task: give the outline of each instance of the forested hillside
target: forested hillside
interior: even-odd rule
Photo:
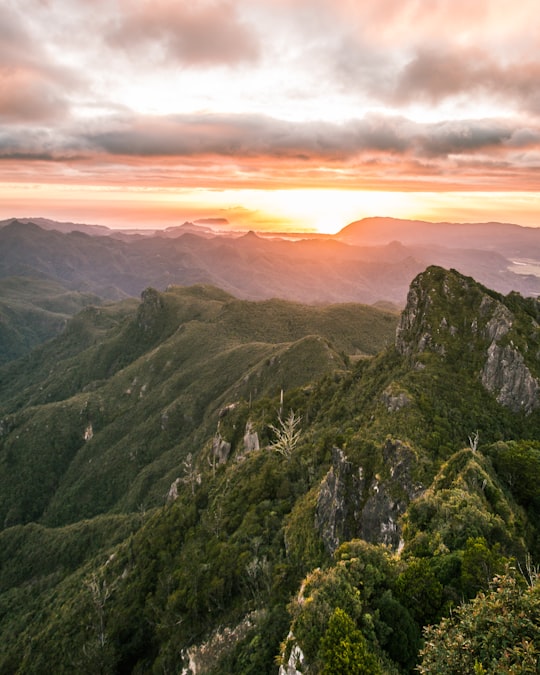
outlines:
[[[540,603],[535,564],[540,554],[539,523],[540,495],[540,303],[517,294],[501,295],[456,272],[432,266],[413,280],[399,324],[395,315],[359,305],[309,307],[281,301],[247,302],[207,286],[144,292],[142,301],[88,308],[74,318],[59,337],[0,370],[0,592],[1,673],[67,673],[358,673],[438,673],[536,673],[540,651]]]
[[[0,278],[0,365],[24,355],[40,344],[58,335],[65,327],[69,318],[86,306],[101,304],[101,299],[93,294],[70,290],[58,282],[42,279],[19,277]]]

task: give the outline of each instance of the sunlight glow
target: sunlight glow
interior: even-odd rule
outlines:
[[[0,219],[18,215],[31,217],[46,213],[48,217],[78,222],[95,223],[124,228],[164,228],[203,218],[226,218],[232,230],[316,231],[329,234],[336,233],[351,222],[367,217],[380,216],[433,221],[480,222],[492,221],[512,222],[528,226],[540,226],[540,194],[536,192],[417,192],[342,190],[336,189],[238,189],[146,188],[103,185],[25,184],[0,182]]]

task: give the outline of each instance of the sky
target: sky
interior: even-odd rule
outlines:
[[[540,226],[540,14],[537,0],[127,0],[0,0],[0,218],[37,216],[120,227],[168,227],[191,221],[227,222],[236,229],[317,230],[334,233],[352,221],[371,215],[465,222],[501,221]]]

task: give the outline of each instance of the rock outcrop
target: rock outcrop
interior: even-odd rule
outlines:
[[[317,502],[316,519],[318,529],[326,548],[331,552],[336,550],[341,541],[352,538],[350,522],[351,510],[354,514],[355,508],[360,500],[363,486],[360,476],[354,474],[353,466],[344,453],[340,448],[334,447],[332,453],[332,466],[323,480],[321,485]]]
[[[167,502],[171,502],[175,501],[178,497],[178,491],[180,483],[182,482],[178,476],[172,483],[169,488],[167,496]]]
[[[384,474],[372,476],[368,479],[362,466],[355,466],[340,448],[333,448],[332,466],[323,480],[320,488],[316,510],[316,525],[327,550],[333,553],[342,542],[355,538],[362,538],[370,543],[387,545],[398,550],[401,544],[401,528],[400,519],[411,500],[423,493],[423,486],[415,483],[412,474],[416,461],[415,453],[405,444],[398,440],[388,439],[382,449],[382,457],[385,469]]]
[[[264,610],[255,610],[248,614],[235,626],[219,626],[205,642],[197,645],[193,645],[186,649],[182,650],[182,659],[184,663],[180,675],[201,675],[209,672],[219,659],[228,653],[251,632],[264,615]]]
[[[222,464],[226,463],[230,453],[231,449],[231,443],[227,442],[222,438],[220,433],[218,431],[212,440],[212,456],[218,464]]]
[[[490,393],[494,394],[499,402],[515,412],[522,410],[529,413],[540,406],[540,383],[532,374],[526,363],[522,354],[508,337],[513,326],[514,318],[511,312],[502,303],[497,303],[484,331],[487,338],[491,340],[487,352],[487,357],[481,375],[482,384]],[[533,328],[539,331],[540,327],[533,320]]]
[[[291,632],[286,640],[290,643],[290,652],[285,664],[280,665],[278,675],[303,675],[305,662],[305,658],[303,653]]]
[[[514,294],[505,297],[488,290],[469,277],[465,277],[454,270],[447,271],[431,266],[411,283],[406,307],[402,314],[396,333],[396,350],[413,360],[426,351],[438,354],[443,358],[451,357],[458,367],[467,365],[477,372],[482,385],[503,405],[513,411],[529,413],[540,407],[540,355],[528,349],[528,344],[537,344],[540,340],[540,327],[536,319],[540,313],[540,302]]]
[[[260,447],[258,435],[252,424],[251,420],[247,421],[243,441],[243,450],[244,454],[260,449]]]
[[[142,292],[141,297],[142,302],[139,308],[137,319],[137,324],[144,332],[148,332],[154,330],[164,306],[163,299],[160,293],[153,288],[149,287]]]

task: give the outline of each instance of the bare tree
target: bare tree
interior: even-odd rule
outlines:
[[[192,496],[195,494],[195,486],[201,483],[201,473],[197,471],[194,462],[192,453],[189,453],[186,458],[183,462],[184,471],[184,475],[181,481],[185,484],[191,487]]]
[[[89,592],[92,600],[92,604],[95,610],[97,619],[96,625],[98,641],[102,649],[105,645],[106,640],[105,623],[105,606],[108,600],[111,596],[115,586],[109,586],[104,578],[99,578],[97,574],[93,572],[90,578],[85,581],[85,585]]]
[[[468,437],[470,447],[473,452],[476,452],[477,450],[479,439],[479,434],[478,430],[476,430],[473,435]]]
[[[279,453],[288,459],[290,458],[301,437],[301,431],[298,427],[301,421],[301,417],[296,415],[292,409],[287,418],[283,419],[280,414],[278,417],[279,426],[269,425],[269,428],[274,432],[275,436],[274,442],[270,444],[269,449]]]
[[[74,655],[74,664],[78,672],[89,672],[103,674],[113,672],[115,659],[114,646],[108,638],[107,633],[106,619],[107,609],[110,599],[117,585],[117,581],[107,582],[103,573],[93,572],[83,583],[89,594],[92,610],[89,627],[90,633],[89,638],[82,647],[82,652],[78,657]]]

